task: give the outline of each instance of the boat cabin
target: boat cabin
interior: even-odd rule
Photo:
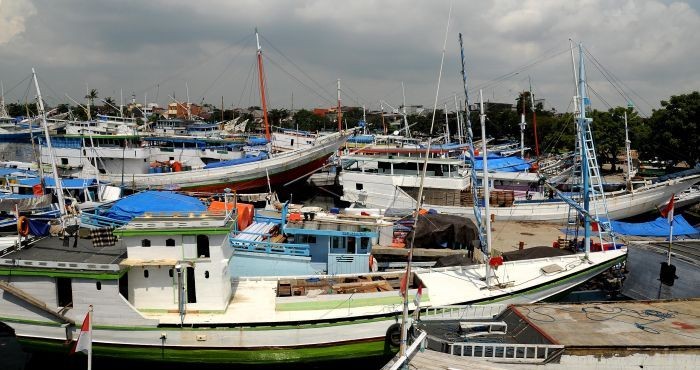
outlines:
[[[232,222],[225,215],[202,212],[193,212],[181,215],[176,213],[165,215],[147,213],[134,219],[125,226],[115,231],[114,234],[120,236],[126,248],[127,258],[120,262],[120,266],[127,268],[128,294],[128,301],[139,310],[181,310],[222,311],[226,309],[231,295],[230,275],[228,265],[232,252],[226,241]]]
[[[243,230],[235,233],[230,241],[234,251],[231,271],[234,276],[284,276],[318,274],[347,274],[366,273],[371,271],[372,245],[377,243],[380,227],[387,227],[391,228],[391,224],[378,222],[374,219],[344,218],[335,215],[324,213],[317,207],[309,207],[290,211],[285,203],[281,212],[269,211],[257,211],[252,223]]]

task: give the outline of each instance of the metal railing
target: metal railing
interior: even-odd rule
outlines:
[[[450,319],[461,320],[474,320],[493,319],[502,313],[508,306],[504,304],[487,304],[485,305],[449,306],[439,307],[427,307],[425,313],[421,315],[421,321],[440,320]]]
[[[453,343],[449,345],[449,354],[458,356],[480,358],[495,361],[502,361],[532,363],[543,363],[549,360],[550,356],[553,356],[563,351],[564,345],[527,344],[489,343],[466,343]]]
[[[309,245],[305,244],[279,243],[268,242],[248,241],[237,240],[231,237],[230,241],[231,245],[234,249],[239,251],[261,253],[297,256],[310,256]]]
[[[116,264],[80,263],[76,262],[63,262],[51,261],[29,260],[23,260],[0,258],[0,266],[21,267],[36,268],[59,269],[86,270],[97,271],[110,271],[115,272],[120,271],[120,266]]]
[[[426,342],[427,333],[423,331],[419,331],[420,333],[418,337],[414,341],[407,349],[405,355],[398,354],[381,369],[384,370],[397,370],[401,368],[415,355],[417,351],[421,351],[425,346],[424,340]]]

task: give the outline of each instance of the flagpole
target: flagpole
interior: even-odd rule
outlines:
[[[670,267],[671,263],[671,252],[672,248],[673,232],[673,209],[671,209],[670,214],[670,219],[669,223],[670,223],[669,243],[668,251],[667,262]]]
[[[93,310],[93,306],[91,305],[90,304],[88,314],[89,318],[88,321],[90,337],[90,343],[88,344],[87,363],[87,370],[92,370],[92,340]]]

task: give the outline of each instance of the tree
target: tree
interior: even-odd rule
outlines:
[[[108,97],[104,99],[105,104],[102,106],[101,111],[102,114],[111,115],[115,116],[119,115],[119,111],[115,108],[116,104],[116,103],[112,97]]]
[[[653,137],[653,152],[659,157],[670,160],[676,163],[684,161],[690,166],[694,166],[700,161],[699,142],[700,132],[698,125],[700,118],[700,94],[697,90],[691,93],[673,96],[667,101],[661,101],[662,109],[654,110],[649,120],[650,127]]]
[[[285,109],[272,109],[268,112],[268,116],[271,125],[275,125],[279,127],[283,127],[282,121],[289,116],[289,111]]]
[[[94,102],[98,97],[98,93],[97,89],[90,89],[89,93],[84,97],[89,100],[88,101],[90,105],[90,106],[94,106]],[[88,115],[88,119],[91,119],[90,114]]]
[[[331,127],[331,122],[325,116],[323,117],[316,115],[309,111],[304,109],[301,109],[295,113],[294,118],[295,122],[298,126],[300,130],[307,130],[311,131],[324,130],[329,127]]]

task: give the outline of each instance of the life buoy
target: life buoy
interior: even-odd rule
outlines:
[[[29,221],[27,217],[25,216],[20,216],[18,219],[17,224],[17,228],[19,235],[23,236],[27,236],[29,233]]]
[[[377,261],[375,257],[370,254],[369,259],[369,271],[372,272],[377,272],[378,270]]]
[[[397,323],[393,323],[387,330],[385,339],[388,344],[394,347],[399,347],[401,342],[401,324]]]

